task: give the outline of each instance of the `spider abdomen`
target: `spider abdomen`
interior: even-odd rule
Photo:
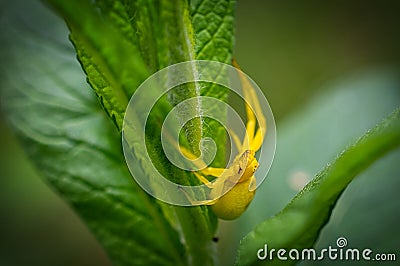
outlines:
[[[238,218],[247,208],[253,199],[255,194],[256,181],[254,176],[243,182],[236,183],[234,187],[224,195],[216,201],[216,203],[211,206],[212,211],[221,219],[228,220],[232,220]]]

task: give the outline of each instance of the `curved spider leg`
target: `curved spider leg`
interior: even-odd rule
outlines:
[[[198,168],[202,170],[197,171],[205,175],[209,175],[217,178],[221,176],[226,169],[225,168],[221,168],[207,167],[206,163],[202,160],[200,159],[185,147],[181,146],[175,141],[174,141],[170,135],[167,132],[165,133],[167,138],[175,147],[181,151],[184,156],[191,160],[193,160],[193,164]],[[211,189],[212,183],[205,178],[205,177],[194,171],[192,171],[201,182],[205,184],[209,187],[210,187]]]
[[[247,119],[246,128],[246,132],[243,139],[242,146],[242,151],[250,149],[253,142],[254,134],[255,136],[256,119],[255,115],[252,109],[252,99],[249,90],[253,89],[249,82],[242,72],[240,67],[234,59],[232,61],[232,65],[236,68],[238,69],[239,78],[241,82],[242,90],[244,98],[246,115]]]
[[[230,129],[228,129],[229,133],[230,137],[231,136],[238,151],[238,153],[244,152],[243,151],[243,149],[242,144],[239,137],[238,138],[237,134]]]
[[[257,151],[259,150],[264,140],[264,138],[266,134],[267,127],[266,120],[264,116],[254,88],[250,86],[249,92],[252,103],[254,107],[255,112],[258,119],[258,128],[255,134],[252,145],[252,150]]]
[[[250,149],[254,139],[256,124],[256,118],[251,106],[252,106],[252,104],[250,96],[248,92],[248,90],[249,86],[246,86],[242,79],[242,88],[245,100],[245,107],[247,120],[246,127],[246,133],[244,136],[242,144],[242,151]],[[246,78],[244,77],[240,76],[242,77],[241,78]],[[252,89],[251,87],[250,85],[250,89]]]
[[[213,183],[212,183],[207,179],[203,176],[205,175],[209,175],[217,178],[221,176],[226,169],[225,168],[221,168],[207,167],[207,165],[200,159],[186,148],[178,145],[179,148],[183,154],[183,155],[192,160],[196,160],[193,162],[197,168],[204,168],[196,172],[197,171],[192,171],[195,175],[199,181],[206,185],[207,187],[212,188],[214,187]],[[197,173],[200,172],[201,174]]]
[[[196,206],[199,205],[212,205],[216,203],[218,199],[207,200],[195,201],[197,200],[192,200],[190,195],[181,187],[178,188],[184,193],[184,194],[191,204]]]
[[[266,128],[266,121],[261,108],[260,103],[256,94],[256,92],[249,82],[248,84],[249,86],[250,87],[248,91],[249,91],[249,95],[251,99],[251,101],[254,107],[255,112],[258,117],[259,128],[260,127],[267,129]]]
[[[227,168],[217,168],[211,167],[207,167],[199,171],[205,175],[209,175],[215,177],[221,177],[226,169]]]
[[[207,179],[203,176],[196,172],[193,172],[193,173],[200,181],[201,182],[209,188],[211,188],[211,189],[215,187],[213,183],[212,183]]]
[[[253,87],[247,77],[240,71],[238,71],[239,75],[242,85],[242,90],[244,95],[245,101],[246,113],[248,121],[246,126],[247,136],[245,135],[243,142],[243,147],[247,146],[250,149],[255,151],[259,150],[263,142],[266,130],[266,123],[265,118],[263,114],[257,97]],[[241,70],[239,66],[235,60],[233,60],[232,63],[237,69]],[[246,136],[249,140],[250,145],[245,145]],[[257,132],[255,129],[257,122],[258,117],[258,125]]]

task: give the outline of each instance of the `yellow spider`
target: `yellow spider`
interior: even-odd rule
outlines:
[[[210,200],[196,201],[191,200],[189,195],[183,191],[193,205],[210,205],[212,210],[220,219],[231,220],[238,218],[246,209],[253,199],[256,191],[256,179],[254,174],[259,165],[255,155],[262,145],[266,131],[266,122],[264,117],[256,94],[248,79],[242,72],[238,71],[245,100],[245,105],[246,115],[248,120],[246,124],[246,133],[242,143],[234,132],[230,133],[239,152],[239,155],[234,160],[228,169],[220,168],[207,167],[194,173],[199,180],[212,190],[209,195]],[[188,150],[183,147],[179,146],[180,149],[185,156],[191,159],[198,158]],[[208,180],[203,176],[210,176],[217,177],[213,183]],[[213,199],[224,192],[231,187],[231,189],[221,197]],[[240,69],[236,62],[232,60],[233,66]],[[258,117],[258,127],[256,117]],[[251,109],[253,108],[255,113]]]

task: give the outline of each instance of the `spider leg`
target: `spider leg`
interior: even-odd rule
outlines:
[[[229,130],[229,133],[233,140],[237,149],[239,152],[243,151],[243,148],[240,140],[236,133],[231,130]]]
[[[213,187],[214,189],[214,184],[212,183],[203,176],[196,172],[193,172],[193,173],[200,181],[201,182],[207,186],[207,187],[212,189]]]
[[[201,173],[205,175],[209,175],[217,178],[222,176],[223,174],[227,169],[223,168],[216,168],[212,167],[208,167],[201,170],[200,171]]]
[[[263,142],[266,130],[266,122],[256,94],[254,89],[247,77],[240,71],[238,71],[240,80],[242,84],[242,88],[245,100],[246,113],[248,121],[246,125],[246,134],[243,141],[243,147],[250,147],[247,148],[255,151],[259,150]],[[234,66],[240,70],[239,66],[235,60],[231,61]],[[255,127],[257,122],[258,117],[258,128],[255,132]],[[247,138],[250,144],[251,145],[245,145]],[[252,111],[254,107],[254,112]]]
[[[243,142],[242,146],[244,147],[248,147],[249,145],[245,145],[247,140],[250,146],[253,141],[253,139],[255,132],[256,122],[256,118],[251,107],[251,102],[249,97],[248,96],[247,89],[243,88],[245,99],[245,106],[247,119],[246,128],[246,133]]]
[[[185,195],[187,199],[191,202],[191,204],[196,206],[199,205],[212,205],[216,203],[218,199],[208,200],[202,200],[200,201],[192,200],[190,195],[181,187],[178,187]]]
[[[177,144],[176,145],[179,150],[180,148],[180,150],[184,156],[191,160],[196,167],[202,169],[200,168],[205,168],[207,165],[200,159],[190,151],[184,147]]]
[[[264,116],[254,89],[254,88],[250,86],[249,93],[250,98],[256,114],[258,118],[258,128],[254,136],[253,141],[251,144],[251,149],[255,151],[259,150],[263,142],[266,132],[267,127],[266,122],[266,120]]]
[[[213,189],[214,185],[202,175],[209,175],[217,178],[223,175],[224,171],[226,171],[226,169],[225,168],[221,168],[207,167],[207,165],[200,159],[190,151],[184,147],[173,141],[171,136],[167,135],[167,138],[172,142],[175,147],[181,151],[184,156],[192,160],[194,165],[199,168],[203,168],[204,169],[198,171],[198,172],[193,171],[193,173],[197,178],[198,180],[207,186],[208,187]],[[201,174],[197,173],[200,172]]]
[[[181,151],[184,156],[191,160],[193,160],[193,164],[198,168],[203,170],[198,170],[204,175],[210,175],[214,177],[220,177],[226,169],[225,168],[221,168],[207,167],[206,163],[202,160],[200,159],[190,151],[184,147],[179,145],[179,144],[174,141],[171,136],[167,135],[166,135],[170,142],[172,142],[175,147]],[[210,182],[205,178],[203,176],[199,177],[200,175],[196,174],[197,178],[203,183],[206,184]],[[197,172],[192,171],[195,173]],[[207,182],[204,181],[207,180]]]
[[[256,118],[251,107],[252,104],[250,96],[248,90],[248,88],[252,89],[251,86],[245,86],[247,85],[243,82],[243,78],[246,78],[241,76],[242,80],[242,84],[243,88],[242,88],[245,100],[245,107],[247,119],[246,128],[246,133],[243,140],[242,147],[242,151],[245,150],[250,149],[254,137],[256,124]]]

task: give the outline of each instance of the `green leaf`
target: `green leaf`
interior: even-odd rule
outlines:
[[[223,0],[216,1],[210,0],[195,0],[190,2],[190,6],[195,40],[195,47],[196,59],[203,60],[213,60],[229,64],[231,63],[233,50],[234,36],[234,24],[235,0]],[[210,137],[218,140],[216,144],[217,151],[216,158],[212,164],[217,167],[223,167],[225,162],[225,152],[226,134],[224,128],[214,120],[205,118],[203,126],[203,137]],[[203,96],[215,97],[223,101],[227,101],[229,90],[221,86],[214,84],[202,84],[200,94]],[[221,113],[226,113],[226,110],[220,110]]]
[[[78,57],[85,72],[89,83],[97,95],[104,108],[115,123],[118,129],[121,130],[125,110],[129,100],[134,91],[149,74],[147,67],[143,61],[139,50],[136,45],[136,38],[134,34],[134,30],[129,22],[129,18],[124,5],[119,1],[112,2],[106,1],[97,1],[97,4],[92,4],[91,1],[69,1],[47,0],[52,8],[64,18],[71,32],[70,36],[77,52]]]
[[[353,179],[361,172],[378,159],[400,145],[400,109],[397,110],[364,135],[354,144],[348,147],[340,156],[317,175],[315,179],[308,184],[280,213],[260,224],[241,241],[237,260],[237,264],[242,265],[252,265],[266,262],[257,260],[257,251],[262,248],[267,244],[269,250],[282,248],[289,249],[295,248],[299,250],[306,248],[312,247],[316,240],[322,227],[326,224],[335,205],[342,192]],[[282,261],[275,260],[269,261],[272,265],[277,264],[294,264],[296,261]]]
[[[133,181],[122,156],[120,131],[127,103],[136,88],[153,72],[169,64],[195,59],[195,38],[188,2],[180,0],[175,2],[167,1],[76,1],[49,0],[45,2],[65,20],[70,31],[70,38],[75,48],[78,59],[90,85],[100,101],[100,106],[84,82],[84,78],[74,57],[74,52],[66,41],[67,33],[56,18],[41,10],[36,14],[46,27],[46,33],[41,32],[41,26],[34,20],[29,22],[34,30],[28,30],[26,26],[15,30],[24,34],[9,36],[9,30],[4,34],[9,39],[3,51],[14,48],[9,54],[1,53],[2,61],[10,63],[2,73],[2,104],[13,127],[21,139],[28,154],[48,183],[72,205],[105,248],[111,259],[116,265],[147,264],[167,265],[184,264],[201,265],[214,263],[214,246],[212,239],[216,229],[217,218],[205,206],[188,208],[171,206],[160,202],[149,196]],[[149,121],[149,129],[145,137],[150,139],[148,147],[155,165],[172,179],[187,181],[190,175],[171,169],[171,165],[162,154],[159,142],[159,123],[156,118],[163,117],[171,106],[163,99],[161,107]],[[202,131],[201,119],[191,125],[189,140],[200,140]],[[179,100],[200,95],[199,88],[194,87],[175,98]],[[222,97],[220,92],[209,90],[208,94]],[[226,45],[232,46],[232,32]],[[112,125],[107,117],[111,117],[117,130]],[[138,159],[143,151],[137,151]],[[200,112],[195,106],[192,111]],[[229,9],[233,18],[233,9]]]
[[[136,29],[136,35],[138,39],[138,43],[143,57],[145,61],[152,73],[153,73],[160,69],[159,57],[158,49],[163,47],[159,47],[159,37],[161,33],[161,28],[159,27],[160,21],[159,14],[157,6],[158,0],[137,0],[135,4],[140,8],[141,12],[135,13],[133,9],[128,12],[130,18],[135,16],[135,20],[133,22]]]
[[[189,15],[189,9],[187,1],[183,0],[176,0],[172,5],[170,1],[160,1],[160,16],[162,24],[160,25],[161,31],[161,37],[159,43],[159,58],[160,66],[163,67],[180,62],[193,60],[195,59],[194,48],[194,39],[192,25]],[[178,110],[178,116],[183,117],[188,111],[190,116],[194,118],[182,126],[191,148],[194,153],[199,155],[200,151],[199,146],[202,135],[202,121],[199,116],[201,115],[200,104],[192,104],[191,108],[185,108],[185,110]],[[183,101],[189,98],[200,96],[200,89],[198,83],[191,83],[178,86],[169,92],[168,98],[170,103],[174,106]]]
[[[227,1],[199,0],[191,1],[191,12],[193,27],[196,38],[195,53],[196,51],[196,59],[200,59],[213,60],[229,64],[231,63],[233,50],[234,34],[234,17],[235,1],[231,0]]]
[[[135,184],[130,175],[121,152],[120,136],[85,83],[78,64],[74,59],[74,51],[65,43],[48,42],[41,36],[34,35],[35,42],[25,37],[31,34],[26,29],[23,40],[14,35],[10,40],[13,44],[13,49],[7,54],[2,53],[2,60],[9,62],[6,69],[2,68],[2,102],[9,120],[19,136],[26,151],[48,183],[72,205],[105,248],[115,265],[137,265],[150,263],[164,265],[185,263],[186,256],[178,234],[165,219],[155,199],[145,193]],[[45,29],[54,36],[60,37],[60,28],[49,28]],[[48,19],[49,25],[57,24],[57,20]],[[61,29],[61,36],[66,36],[65,29]],[[41,34],[38,29],[34,34]]]
[[[88,1],[70,1],[68,4],[62,1],[48,1],[51,5],[66,21],[71,31],[71,38],[78,53],[78,57],[92,87],[99,97],[100,101],[107,112],[113,119],[119,130],[121,129],[123,115],[126,107],[127,101],[138,86],[149,75],[147,70],[155,67],[159,68],[172,63],[194,59],[193,42],[194,42],[187,3],[181,0],[174,3],[170,1],[155,1],[147,4],[142,1],[127,3],[120,1],[97,1],[93,4]],[[173,227],[181,232],[181,237],[185,240],[187,252],[191,256],[189,260],[198,263],[211,260],[211,240],[216,227],[216,217],[210,214],[207,207],[181,208],[172,207],[159,203],[166,218]],[[152,119],[150,123],[149,133],[154,135],[146,137],[150,140],[148,147],[155,165],[172,180],[186,180],[190,177],[182,172],[170,171],[170,165],[162,155],[162,151],[159,141],[159,134],[150,133],[160,131],[158,120]],[[193,119],[189,124],[185,125],[187,136],[191,143],[199,143],[201,136],[201,119]],[[170,103],[175,104],[187,98],[199,95],[195,88],[183,91],[175,90],[171,98],[177,100]],[[144,18],[149,14],[157,18],[156,23]],[[136,160],[144,157],[139,154],[146,151],[135,150]],[[85,16],[81,17],[73,11],[78,9],[84,11]],[[200,112],[197,106],[192,106],[193,116]],[[140,32],[139,37],[129,35],[125,37],[128,32]],[[152,31],[157,33],[155,39]],[[145,61],[150,64],[145,67]],[[139,18],[136,22],[135,16]]]

